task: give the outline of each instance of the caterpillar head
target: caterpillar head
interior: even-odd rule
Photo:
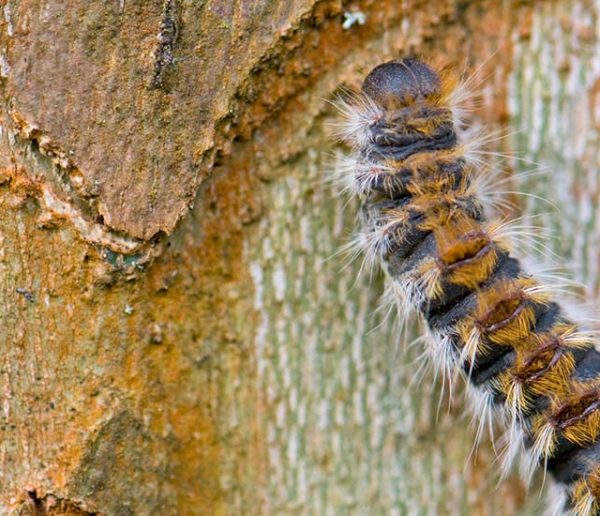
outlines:
[[[451,109],[445,103],[445,82],[435,70],[421,60],[409,58],[398,61],[391,61],[378,66],[372,70],[363,83],[362,92],[380,111],[380,116],[369,125],[367,139],[370,144],[367,153],[397,161],[401,161],[416,153],[439,150],[452,150],[456,145],[456,137]]]
[[[384,63],[374,68],[365,79],[361,90],[385,110],[394,109],[439,97],[441,86],[440,75],[424,62],[414,58],[407,58],[400,60],[395,60]]]

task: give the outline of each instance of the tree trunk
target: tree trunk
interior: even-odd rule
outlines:
[[[560,237],[550,244],[594,296],[600,291],[598,130],[600,126],[598,2],[579,0],[556,2],[497,2],[364,0],[226,1],[222,0],[72,1],[3,0],[0,39],[0,306],[0,513],[5,514],[516,514],[534,514],[542,504],[535,488],[528,497],[516,474],[496,486],[498,465],[489,438],[471,455],[474,433],[459,392],[450,400],[428,371],[415,374],[418,349],[406,347],[392,319],[378,309],[382,278],[357,275],[361,265],[336,254],[353,229],[356,209],[325,182],[337,151],[327,126],[337,115],[328,103],[339,86],[356,87],[373,65],[412,51],[471,71],[483,63],[482,105],[477,118],[520,131],[493,145],[547,165],[547,173],[515,181],[515,188],[545,197],[560,209],[532,219],[548,206],[531,197],[516,198],[527,219]],[[508,160],[512,171],[528,168],[527,162]],[[348,12],[365,14],[365,24],[349,16]]]

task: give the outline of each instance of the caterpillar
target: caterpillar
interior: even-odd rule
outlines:
[[[464,89],[449,69],[439,69],[419,59],[410,57],[378,65],[366,76],[359,93],[338,103],[343,116],[337,134],[351,147],[351,154],[338,169],[343,189],[360,198],[361,231],[351,245],[364,252],[366,263],[380,264],[387,277],[388,287],[403,319],[415,312],[424,322],[425,344],[435,367],[450,375],[463,377],[479,416],[485,419],[492,413],[506,426],[506,446],[502,454],[502,471],[507,472],[516,458],[520,457],[522,477],[528,482],[539,467],[553,476],[554,512],[585,516],[600,514],[600,353],[595,349],[596,334],[574,319],[553,287],[529,272],[519,255],[518,226],[486,214],[488,176],[476,148],[476,139],[468,130],[463,105]]]

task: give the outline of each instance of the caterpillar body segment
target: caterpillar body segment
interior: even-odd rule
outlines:
[[[514,231],[504,221],[486,219],[483,200],[477,195],[483,171],[479,157],[474,159],[469,133],[463,130],[462,110],[455,100],[465,98],[459,84],[445,71],[438,72],[417,58],[384,63],[373,70],[364,81],[361,93],[341,108],[346,120],[338,134],[350,144],[354,152],[345,166],[345,188],[360,196],[362,232],[356,240],[369,258],[380,262],[390,280],[389,292],[395,297],[402,315],[414,310],[427,321],[431,356],[445,374],[451,370],[466,378],[486,418],[492,407],[508,425],[503,470],[508,471],[512,458],[523,457],[522,476],[529,478],[539,466],[553,475],[560,497],[560,512],[589,516],[600,514],[600,356],[593,336],[565,314],[551,289],[529,274],[515,254]]]

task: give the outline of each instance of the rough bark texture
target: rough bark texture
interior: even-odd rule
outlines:
[[[19,514],[516,514],[534,514],[540,504],[536,492],[528,498],[516,475],[496,486],[494,453],[488,442],[469,458],[473,436],[459,393],[450,404],[427,372],[419,385],[410,385],[418,348],[405,352],[392,323],[376,310],[382,279],[357,276],[360,263],[343,267],[344,259],[334,255],[352,229],[355,209],[323,182],[334,150],[325,124],[336,115],[326,102],[341,85],[354,87],[373,65],[410,50],[472,69],[487,58],[479,118],[522,131],[497,144],[547,165],[548,172],[514,186],[546,197],[559,208],[532,220],[560,236],[552,245],[592,296],[600,292],[598,131],[600,127],[599,3],[590,1],[524,2],[315,1],[83,1],[3,0],[0,39],[0,320],[0,512]],[[367,23],[343,29],[345,10],[365,13]],[[530,197],[520,204],[528,218],[549,207]],[[515,160],[514,170],[529,166]]]

